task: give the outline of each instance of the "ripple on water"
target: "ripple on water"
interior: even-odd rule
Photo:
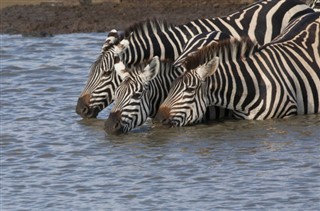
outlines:
[[[129,207],[138,210],[152,210],[156,207],[160,210],[202,210],[223,209],[236,210],[263,209],[318,210],[320,191],[320,140],[320,115],[301,116],[283,120],[253,121],[226,121],[181,128],[160,128],[153,125],[150,121],[126,135],[112,136],[105,134],[103,129],[104,121],[110,112],[111,106],[102,112],[97,119],[82,119],[75,112],[77,99],[83,88],[91,65],[95,60],[106,37],[104,33],[59,35],[51,38],[28,38],[20,36],[1,35],[3,40],[1,71],[1,110],[1,149],[2,209],[10,210],[125,210]]]

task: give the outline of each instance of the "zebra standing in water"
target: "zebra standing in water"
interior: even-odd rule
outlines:
[[[105,129],[107,133],[115,134],[126,133],[136,127],[141,125],[146,121],[148,117],[154,118],[160,105],[166,97],[173,81],[182,74],[183,70],[182,68],[174,66],[171,60],[160,60],[158,56],[155,56],[150,62],[150,64],[146,63],[127,70],[122,62],[115,64],[115,69],[122,79],[121,83],[115,92],[115,103],[105,124]],[[202,46],[211,43],[218,42],[219,40],[230,39],[230,36],[222,32],[215,32],[200,34],[194,37],[187,43],[185,51],[189,53],[197,46]],[[216,114],[215,108],[210,108],[211,113]],[[224,118],[227,115],[219,108],[219,112],[223,114]],[[213,116],[210,118],[219,119]],[[182,54],[183,58],[186,54]]]
[[[131,67],[151,58],[158,56],[162,59],[176,59],[182,51],[186,42],[192,37],[198,34],[213,31],[222,31],[230,34],[235,37],[239,37],[244,35],[248,35],[252,38],[257,40],[260,45],[269,42],[292,20],[302,15],[313,11],[310,7],[297,0],[265,0],[253,4],[243,9],[224,17],[208,19],[201,19],[193,21],[187,24],[174,27],[167,24],[158,24],[150,23],[135,25],[125,32],[125,37],[128,38],[130,45],[121,56],[121,59],[127,67]],[[78,100],[76,110],[78,114],[85,118],[96,117],[100,111],[111,103],[116,88],[119,84],[119,76],[115,75],[113,67],[114,67],[115,55],[112,53],[107,57],[103,57],[93,64],[87,83]],[[113,45],[107,50],[112,52],[117,43],[109,43]],[[153,30],[154,24],[158,30]],[[134,28],[138,26],[138,31]],[[108,55],[104,51],[103,55]]]
[[[91,66],[89,74],[89,78],[84,89],[81,94],[78,100],[76,108],[77,113],[84,118],[94,118],[107,106],[113,102],[114,91],[118,86],[120,84],[121,80],[120,76],[115,73],[114,68],[114,64],[119,61],[119,57],[115,53],[115,47],[122,40],[124,36],[128,36],[130,34],[131,39],[138,39],[136,36],[140,37],[141,36],[145,37],[152,36],[153,33],[159,33],[171,27],[170,25],[163,21],[157,20],[146,20],[148,21],[141,22],[130,27],[126,31],[124,35],[120,34],[115,30],[111,30],[106,39],[102,47],[101,53],[96,60]]]
[[[213,44],[202,49],[194,55],[192,55],[185,60],[185,66],[188,71],[176,80],[174,85],[171,89],[167,98],[162,104],[156,117],[160,121],[171,126],[182,126],[195,123],[203,116],[206,107],[210,105],[219,106],[233,110],[235,116],[240,119],[257,119],[282,118],[300,114],[311,114],[320,112],[320,13],[313,13],[304,16],[293,22],[285,34],[274,41],[259,48],[250,38],[232,39],[217,44]]]

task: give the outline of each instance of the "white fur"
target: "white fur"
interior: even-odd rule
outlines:
[[[114,65],[114,67],[116,72],[123,80],[127,75],[128,77],[128,74],[125,70],[125,66],[122,61],[119,62]]]
[[[196,73],[199,75],[201,80],[205,80],[207,76],[208,77],[211,76],[217,69],[219,65],[219,57],[215,57],[205,64],[200,66],[196,69]]]
[[[108,37],[106,40],[106,43],[110,44],[114,44],[117,40],[117,38],[113,36],[112,37]]]
[[[159,57],[157,56],[155,56],[151,61],[144,69],[144,70],[141,74],[141,78],[146,82],[147,82],[155,78],[159,72],[160,70],[160,64]]]
[[[128,40],[127,39],[123,39],[116,47],[115,45],[115,53],[117,54],[121,54],[129,45],[130,44]]]

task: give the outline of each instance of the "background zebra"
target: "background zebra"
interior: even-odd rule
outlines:
[[[293,115],[319,113],[320,107],[320,13],[310,13],[298,19],[280,38],[260,48],[248,38],[243,38],[239,41],[234,38],[221,43],[208,46],[186,59],[185,64],[187,71],[183,76],[177,79],[168,96],[161,106],[156,117],[159,121],[172,126],[181,126],[196,123],[203,115],[206,107],[210,105],[220,106],[233,110],[235,116],[240,119],[257,119],[280,118],[288,117]]]
[[[192,37],[200,33],[216,30],[225,32],[237,37],[248,34],[257,40],[261,44],[268,42],[273,38],[280,33],[283,28],[287,25],[289,21],[307,13],[313,12],[313,10],[302,2],[295,0],[265,0],[253,4],[228,16],[220,18],[204,19],[195,20],[184,25],[174,27],[169,24],[157,24],[158,21],[150,21],[146,23],[135,25],[126,30],[125,35],[131,43],[121,56],[121,59],[127,67],[131,67],[151,58],[157,55],[162,59],[176,59],[182,51],[186,42]],[[112,48],[109,48],[110,54],[103,52],[104,56],[96,62],[92,66],[87,83],[78,100],[76,110],[78,114],[85,118],[96,117],[100,111],[111,103],[115,89],[118,85],[118,78],[112,73],[115,59],[112,53]],[[115,41],[119,39],[115,36]]]

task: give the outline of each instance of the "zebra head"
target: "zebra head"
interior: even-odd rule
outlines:
[[[150,114],[149,97],[147,93],[150,85],[150,81],[156,77],[159,71],[160,67],[160,62],[158,57],[156,55],[149,64],[143,64],[133,68],[129,70],[126,70],[123,64],[119,63],[115,66],[117,72],[123,80],[115,92],[115,104],[112,109],[108,118],[105,122],[105,131],[110,134],[117,134],[126,133],[138,126],[144,123]]]
[[[165,125],[172,126],[181,126],[193,124],[201,122],[206,111],[208,105],[207,92],[208,88],[206,82],[207,84],[207,77],[213,74],[217,68],[219,63],[219,59],[220,58],[216,57],[204,64],[197,67],[193,69],[188,69],[184,74],[177,78],[173,84],[165,101],[161,104],[155,119],[156,122],[160,122]]]
[[[95,118],[101,110],[102,110],[107,106],[112,103],[113,99],[113,95],[116,87],[120,84],[121,80],[114,70],[114,64],[120,60],[115,50],[116,45],[119,44],[119,35],[116,30],[112,30],[108,35],[104,44],[103,44],[101,53],[97,59],[91,67],[87,83],[78,100],[76,108],[76,113],[85,118]]]

